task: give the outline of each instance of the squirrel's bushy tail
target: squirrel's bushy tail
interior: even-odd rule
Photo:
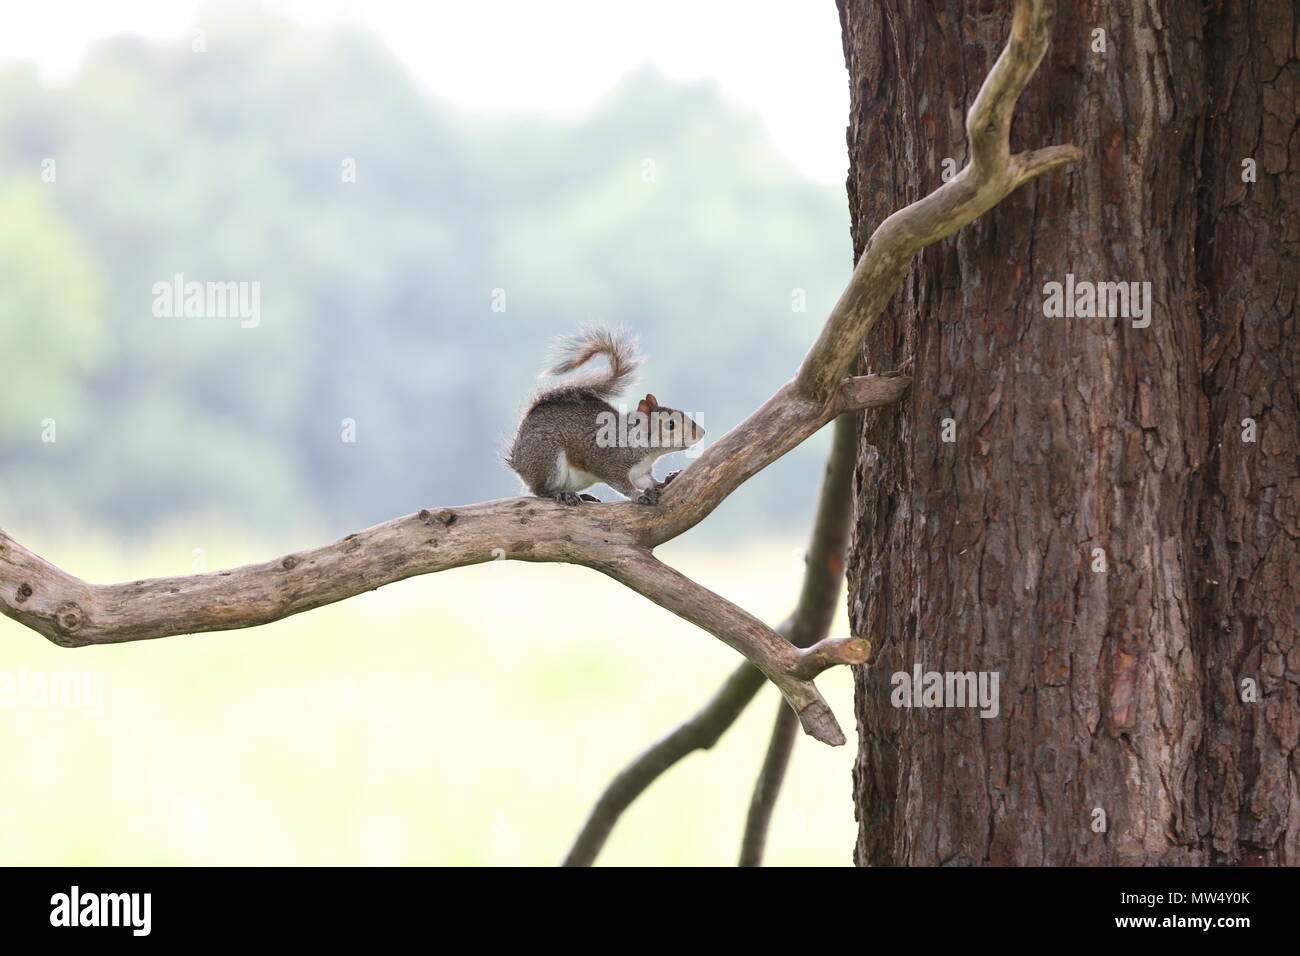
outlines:
[[[609,363],[608,371],[603,374],[591,374],[564,382],[564,389],[581,389],[606,399],[621,393],[627,386],[640,365],[634,340],[627,333],[602,327],[593,327],[584,329],[557,344],[554,353],[555,364],[549,369],[551,375],[563,375],[580,367],[598,355],[604,355]]]

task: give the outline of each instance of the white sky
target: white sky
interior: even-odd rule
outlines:
[[[417,80],[434,95],[471,111],[539,112],[568,117],[581,116],[626,73],[649,62],[677,81],[713,78],[731,105],[759,114],[775,146],[805,174],[824,183],[842,184],[847,164],[844,131],[849,104],[834,0],[263,0],[264,8],[310,26],[353,25],[375,31]],[[191,34],[211,5],[194,0],[47,0],[19,3],[7,3],[0,35],[0,61],[35,61],[46,81],[61,82],[73,76],[88,47],[99,38],[127,31],[163,40]]]

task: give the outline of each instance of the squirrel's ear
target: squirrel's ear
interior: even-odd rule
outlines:
[[[652,410],[652,406],[645,398],[639,401],[637,408],[637,411],[644,414],[649,414]]]
[[[653,408],[659,407],[659,404],[656,398],[653,394],[647,393],[644,401],[648,403]]]

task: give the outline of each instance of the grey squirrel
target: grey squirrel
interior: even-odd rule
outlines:
[[[533,494],[573,505],[599,499],[577,493],[601,481],[625,496],[647,504],[658,504],[661,489],[676,473],[661,483],[653,477],[653,464],[659,457],[694,446],[704,435],[704,430],[680,410],[660,406],[654,395],[648,393],[628,415],[617,410],[608,402],[626,388],[640,363],[630,337],[604,328],[589,328],[560,343],[557,363],[549,370],[552,375],[565,375],[599,355],[607,357],[608,371],[573,378],[535,393],[519,425],[507,462]]]

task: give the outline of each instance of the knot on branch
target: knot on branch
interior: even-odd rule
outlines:
[[[422,522],[431,524],[435,521],[441,524],[445,527],[450,527],[457,519],[456,513],[450,509],[444,508],[432,513],[429,509],[421,509],[418,513],[417,518]]]
[[[55,633],[48,635],[53,643],[66,647],[75,647],[80,646],[86,642],[73,638],[85,622],[85,615],[80,605],[72,601],[65,601],[55,609],[52,619]]]
[[[833,398],[835,413],[841,413],[891,404],[899,401],[909,388],[912,381],[911,377],[900,372],[887,372],[878,374],[853,377],[842,380]]]

